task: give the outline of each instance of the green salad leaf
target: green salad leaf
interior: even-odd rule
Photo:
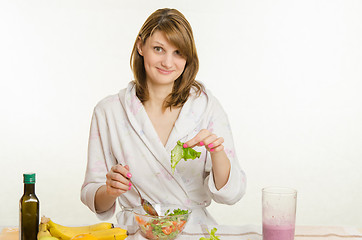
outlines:
[[[193,159],[198,158],[199,158],[201,154],[201,152],[198,152],[191,148],[184,148],[183,145],[185,144],[180,141],[178,141],[177,144],[171,152],[171,165],[172,173],[174,173],[176,166],[182,158],[183,159],[186,161],[189,159],[195,160]]]
[[[178,209],[174,209],[171,213],[170,209],[169,209],[166,211],[165,216],[170,216],[183,215],[188,213],[190,211],[188,210],[181,210],[179,207]]]
[[[217,228],[213,228],[210,233],[208,230],[207,230],[210,236],[210,238],[201,237],[199,240],[220,240],[219,236],[215,236],[215,234],[217,230]]]

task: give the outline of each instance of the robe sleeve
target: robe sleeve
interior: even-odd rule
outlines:
[[[111,166],[107,166],[107,162],[109,162],[111,154],[110,155],[109,131],[107,127],[106,121],[106,117],[104,111],[97,106],[94,110],[91,123],[88,146],[88,159],[84,182],[81,189],[81,200],[89,209],[95,213],[98,218],[102,220],[106,220],[110,218],[114,215],[116,208],[116,204],[113,205],[107,212],[97,213],[95,207],[95,195],[98,189],[102,186],[106,184],[106,175],[109,170]]]
[[[208,130],[220,137],[224,137],[224,150],[226,154],[230,161],[231,167],[229,177],[227,182],[221,189],[217,190],[215,186],[211,163],[211,157],[209,153],[208,153],[205,170],[208,172],[209,171],[204,181],[204,187],[209,196],[216,202],[230,205],[234,204],[240,200],[245,193],[246,187],[246,177],[244,172],[241,168],[235,150],[231,128],[226,114],[219,102],[215,99],[214,107],[212,108],[212,112],[210,120],[208,126]]]

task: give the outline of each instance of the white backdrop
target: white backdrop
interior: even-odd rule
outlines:
[[[132,78],[129,63],[130,52],[137,33],[145,19],[157,8],[170,7],[179,9],[188,19],[193,27],[200,60],[200,70],[198,77],[219,99],[229,115],[240,161],[248,177],[247,195],[233,207],[212,203],[209,209],[220,224],[261,224],[261,188],[270,185],[288,186],[298,189],[297,225],[343,225],[362,226],[361,208],[362,204],[362,93],[362,2],[357,0],[306,0],[302,1],[280,0],[201,1],[185,0],[124,1],[104,0],[0,0],[0,170],[0,226],[13,226],[18,224],[18,202],[23,192],[22,173],[32,171],[37,173],[36,191],[41,203],[41,213],[64,225],[88,224],[98,222],[94,214],[80,202],[80,190],[85,170],[89,127],[93,108],[99,100],[124,88]]]

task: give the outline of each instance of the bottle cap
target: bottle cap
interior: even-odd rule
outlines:
[[[23,174],[23,182],[26,184],[35,184],[35,173],[27,173]]]

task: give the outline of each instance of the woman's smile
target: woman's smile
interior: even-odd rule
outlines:
[[[161,74],[168,75],[172,73],[174,71],[172,70],[167,70],[160,68],[156,67],[156,68]]]

